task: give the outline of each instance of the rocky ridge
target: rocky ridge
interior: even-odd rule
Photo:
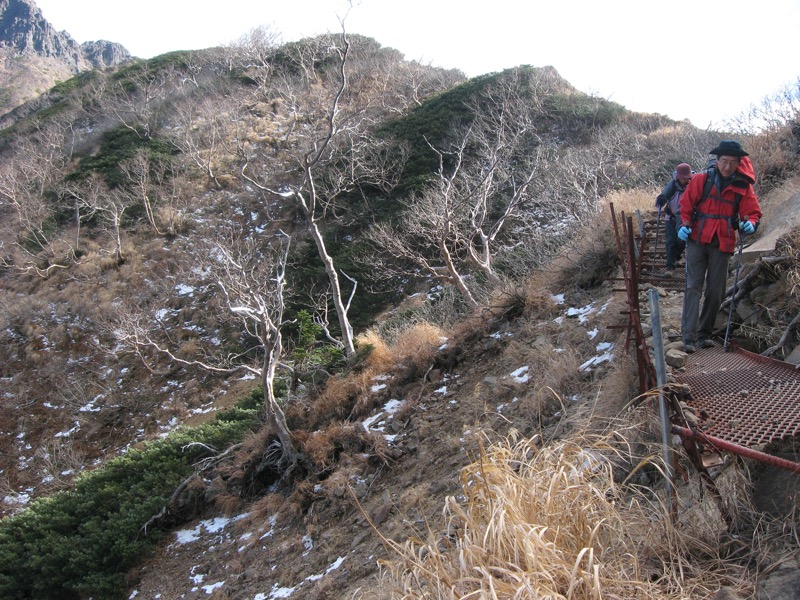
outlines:
[[[32,0],[0,0],[0,58],[2,65],[0,72],[0,115],[36,97],[44,90],[48,89],[58,81],[67,79],[82,71],[109,68],[131,60],[131,55],[121,44],[103,40],[91,41],[80,44],[65,31],[58,32],[45,18],[40,10]]]

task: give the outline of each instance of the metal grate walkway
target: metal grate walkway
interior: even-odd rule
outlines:
[[[676,381],[689,386],[692,399],[686,402],[699,419],[699,425],[706,434],[746,447],[759,448],[772,442],[800,435],[800,371],[790,364],[761,356],[732,346],[727,353],[720,345],[691,354],[684,373],[674,373]]]

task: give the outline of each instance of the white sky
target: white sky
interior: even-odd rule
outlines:
[[[402,52],[407,59],[446,68],[458,68],[470,77],[524,64],[555,67],[563,77],[580,90],[607,98],[635,111],[663,114],[678,120],[686,118],[702,129],[734,116],[800,77],[800,55],[796,42],[800,24],[800,0],[732,0],[703,2],[694,0],[494,0],[474,4],[460,0],[355,0],[344,24],[348,33],[365,35]],[[174,50],[200,49],[230,43],[260,25],[272,26],[287,41],[341,29],[338,17],[346,15],[348,2],[337,0],[34,0],[46,19],[59,31],[66,31],[79,43],[101,39],[121,43],[135,56],[146,58]]]

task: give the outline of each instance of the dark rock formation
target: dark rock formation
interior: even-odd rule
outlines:
[[[43,58],[54,58],[68,66],[73,73],[92,68],[103,68],[127,62],[132,57],[122,45],[106,41],[96,41],[79,44],[66,32],[57,32],[44,17],[41,12],[32,0],[0,0],[0,47],[8,49],[18,56],[37,56]]]

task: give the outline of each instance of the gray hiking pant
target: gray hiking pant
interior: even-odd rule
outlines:
[[[689,239],[686,248],[686,276],[682,320],[682,336],[685,344],[694,344],[699,340],[711,338],[716,319],[726,291],[729,260],[733,254],[720,252],[718,245],[701,244]],[[702,311],[700,309],[701,296],[703,298]],[[703,295],[704,283],[706,291]]]

